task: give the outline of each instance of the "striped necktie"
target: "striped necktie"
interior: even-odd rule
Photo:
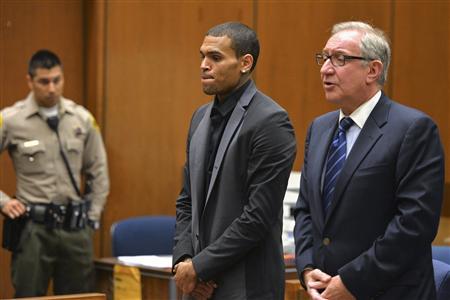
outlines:
[[[336,182],[344,164],[346,157],[346,131],[354,124],[353,120],[349,117],[344,117],[340,122],[338,130],[331,143],[328,152],[327,160],[326,165],[326,170],[324,178],[323,193],[323,205],[325,216],[331,204],[333,198],[335,187]]]

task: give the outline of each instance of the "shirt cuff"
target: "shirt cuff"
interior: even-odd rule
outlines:
[[[306,271],[310,271],[314,270],[313,266],[311,265],[309,265],[305,267],[302,271],[300,275],[300,279],[299,277],[300,283],[305,290],[307,290],[307,288],[306,284],[304,280],[304,272]]]

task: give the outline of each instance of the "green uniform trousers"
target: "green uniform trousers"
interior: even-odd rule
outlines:
[[[48,288],[50,279],[53,279],[53,290],[55,295],[89,292],[93,292],[94,280],[93,247],[92,242],[93,234],[93,230],[89,227],[76,231],[68,231],[61,229],[47,229],[44,225],[28,221],[22,233],[17,251],[13,252],[11,264],[12,280],[15,290],[15,297],[22,297],[41,296],[46,295]]]

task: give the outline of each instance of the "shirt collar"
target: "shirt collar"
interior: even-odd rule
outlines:
[[[218,100],[217,95],[214,100],[213,111],[211,112],[217,111],[223,117],[224,117],[230,113],[234,108],[244,92],[249,85],[251,81],[252,80],[249,80],[229,95],[221,102]]]
[[[38,114],[39,112],[39,107],[37,103],[34,98],[34,94],[31,92],[30,92],[25,100],[26,107],[25,108],[26,112],[25,110],[26,117],[29,117],[35,114]]]
[[[367,101],[362,104],[355,110],[349,116],[360,129],[362,129],[369,116],[381,97],[381,90],[379,90],[374,96]],[[346,115],[340,109],[339,121],[341,121]]]
[[[34,93],[30,92],[25,100],[26,104],[26,116],[29,117],[35,114],[39,114],[39,106],[36,101],[34,97]],[[74,112],[73,108],[71,106],[67,105],[66,99],[65,98],[61,96],[59,104],[59,113],[61,117],[64,113],[68,113],[73,114]]]

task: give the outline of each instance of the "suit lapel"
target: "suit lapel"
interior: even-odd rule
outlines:
[[[308,152],[312,154],[312,159],[308,159],[308,164],[311,166],[310,169],[312,173],[310,177],[311,177],[313,190],[313,199],[319,199],[319,201],[314,201],[310,204],[315,206],[314,209],[319,215],[321,217],[315,219],[320,221],[319,228],[322,228],[324,219],[322,203],[322,176],[328,150],[330,144],[337,126],[339,114],[339,111],[336,111],[325,123],[322,127],[318,135],[318,139],[317,144],[310,144],[311,150]]]
[[[247,108],[249,104],[256,92],[256,88],[255,83],[251,82],[241,97],[233,111],[227,124],[218,147],[217,153],[215,159],[210,182],[204,207],[207,205],[213,188],[215,183],[225,154],[228,147],[234,136],[238,133],[244,119],[246,112]]]
[[[336,183],[335,195],[326,218],[326,223],[333,211],[343,196],[343,194],[353,175],[361,163],[367,156],[373,147],[383,134],[381,128],[387,121],[390,106],[387,98],[383,93],[381,98],[370,115],[360,133],[351,150],[339,177]]]
[[[193,134],[189,146],[189,174],[191,190],[192,212],[193,227],[198,231],[199,217],[198,217],[200,209],[198,205],[202,205],[203,201],[202,197],[204,197],[205,169],[205,163],[209,132],[210,122],[210,117],[212,106],[212,102],[206,110],[197,128]]]

